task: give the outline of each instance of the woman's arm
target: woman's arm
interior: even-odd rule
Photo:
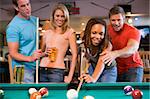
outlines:
[[[45,56],[46,55],[45,51],[46,45],[45,41],[46,39],[46,33],[43,33],[40,43],[40,48],[42,52],[43,52],[41,57]]]
[[[80,77],[79,78],[79,79],[84,78],[85,80],[85,82],[90,83],[92,82],[93,83],[97,82],[98,78],[99,78],[103,71],[105,66],[104,65],[103,61],[101,57],[99,57],[97,64],[93,73],[91,77],[90,75],[85,73],[83,75],[82,73]]]
[[[104,69],[105,66],[102,58],[100,56],[97,63],[97,64],[94,71],[92,75],[93,81],[91,82],[95,83],[98,79],[102,73]]]
[[[69,73],[67,77],[65,77],[65,81],[66,83],[70,83],[72,79],[75,69],[77,58],[77,51],[76,38],[75,33],[72,33],[70,37],[69,38],[69,44],[71,49],[72,57],[70,67]]]

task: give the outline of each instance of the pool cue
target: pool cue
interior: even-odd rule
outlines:
[[[85,56],[83,55],[83,57],[81,57],[81,61],[83,61],[84,60],[85,61],[85,68],[84,68],[84,73],[86,73],[89,67],[89,63],[88,63],[88,60],[85,58]],[[80,82],[77,89],[77,92],[79,92],[84,80],[83,78],[80,79]],[[84,54],[82,53],[81,55]],[[85,59],[85,60],[84,59]]]
[[[39,25],[39,18],[37,16],[36,23],[36,50],[40,49],[39,48],[39,29],[38,31]],[[38,84],[38,70],[39,60],[36,60],[36,84]]]

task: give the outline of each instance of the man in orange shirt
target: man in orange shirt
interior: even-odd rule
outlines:
[[[125,23],[125,15],[124,11],[121,7],[117,6],[116,6],[111,9],[110,10],[109,14],[110,24],[108,27],[108,31],[111,41],[113,47],[113,51],[111,52],[104,52],[100,55],[103,55],[104,62],[110,64],[115,58],[117,62],[118,75],[117,80],[119,82],[142,82],[143,74],[143,64],[138,52],[138,50],[140,42],[140,37],[141,37],[139,32],[136,28]]]

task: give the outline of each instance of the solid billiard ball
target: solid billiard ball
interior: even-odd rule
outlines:
[[[44,87],[39,90],[39,91],[42,97],[44,97],[48,96],[49,93],[47,88]]]
[[[131,95],[133,90],[135,89],[133,87],[128,85],[129,86],[125,86],[124,89],[125,96],[126,95]]]
[[[2,90],[0,90],[0,99],[3,99],[4,97],[4,91]]]
[[[68,99],[77,99],[78,97],[78,92],[74,89],[70,89],[68,90],[66,95]]]
[[[35,92],[30,95],[30,99],[42,99],[41,96],[41,94],[39,92]]]
[[[84,96],[83,99],[96,99],[92,96],[88,95],[86,96]]]
[[[141,90],[137,89],[135,89],[132,93],[132,99],[142,99],[143,93]]]
[[[29,88],[29,93],[30,95],[35,92],[36,92],[38,91],[34,88]]]

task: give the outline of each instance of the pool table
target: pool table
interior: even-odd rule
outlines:
[[[143,93],[143,98],[141,99],[150,99],[150,84],[148,83],[102,83],[90,84],[84,83],[86,84],[83,84],[79,92],[79,96],[78,99],[83,99],[84,96],[89,95],[93,96],[97,99],[132,99],[132,96],[126,96],[123,91],[124,86],[129,85],[130,85],[135,89],[140,89]],[[49,83],[51,84],[0,84],[0,89],[4,90],[5,94],[4,99],[29,99],[28,89],[32,87],[33,87],[39,90],[39,89],[43,87],[47,87],[49,91],[49,96],[41,99],[67,99],[66,94],[68,89],[73,88],[77,88],[77,85],[79,84],[63,84],[65,83],[57,84],[53,84]]]

